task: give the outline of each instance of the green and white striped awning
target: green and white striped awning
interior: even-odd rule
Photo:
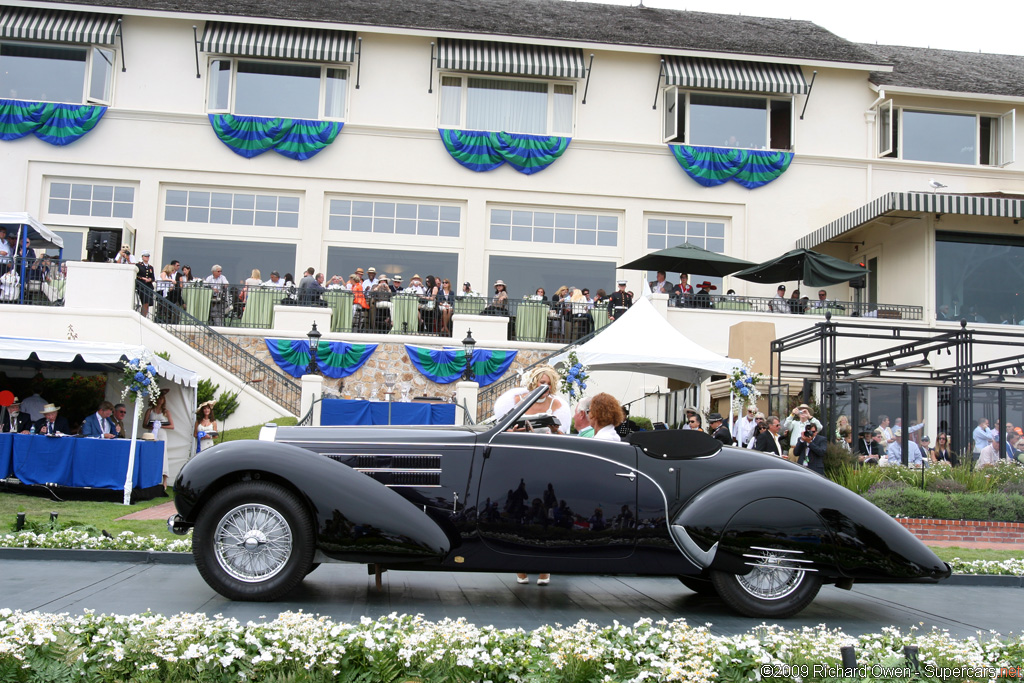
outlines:
[[[931,213],[957,215],[1003,217],[1018,219],[1024,217],[1024,198],[1012,196],[949,194],[936,194],[925,192],[894,192],[886,194],[809,234],[797,241],[796,247],[810,249],[836,238],[878,218],[899,213]]]
[[[664,56],[666,72],[666,84],[689,88],[784,94],[806,94],[810,91],[799,67],[795,65],[737,61],[675,56]]]
[[[328,62],[353,62],[355,53],[356,36],[354,32],[333,30],[215,22],[207,22],[200,43],[200,49],[205,52],[238,56],[261,57]]]
[[[497,74],[540,76],[559,78],[585,78],[586,74],[582,49],[573,48],[450,39],[440,38],[438,42],[437,68],[442,69]]]
[[[6,7],[0,10],[0,38],[55,42],[113,45],[117,34],[120,15],[27,8]]]

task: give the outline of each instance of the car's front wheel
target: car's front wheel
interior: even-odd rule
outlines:
[[[273,601],[284,595],[300,582],[311,568],[314,551],[314,531],[310,515],[296,495],[278,484],[260,481],[244,481],[230,486],[217,493],[201,512],[194,528],[193,553],[198,570],[208,584],[220,594],[232,600],[255,601]]]
[[[753,566],[750,572],[740,575],[719,571],[711,571],[711,581],[719,595],[731,608],[744,615],[761,618],[785,618],[795,615],[813,601],[821,586],[821,580],[815,572],[805,570],[787,559],[786,553],[760,548],[752,550],[750,555]]]

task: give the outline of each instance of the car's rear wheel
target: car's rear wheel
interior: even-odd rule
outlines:
[[[813,601],[821,586],[821,580],[815,572],[808,571],[792,560],[785,551],[759,548],[750,550],[747,556],[753,566],[750,572],[740,575],[719,571],[711,571],[711,581],[719,595],[730,607],[743,615],[762,618],[786,618],[798,613]]]
[[[679,580],[685,587],[701,596],[717,597],[718,593],[710,580],[691,576],[678,576]]]
[[[314,553],[313,524],[310,515],[296,495],[279,485],[261,481],[245,481],[230,486],[217,493],[201,512],[194,528],[193,553],[198,570],[208,584],[220,594],[232,600],[255,601],[272,601],[284,595],[297,585],[310,570]]]

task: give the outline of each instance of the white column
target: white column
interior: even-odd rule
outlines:
[[[135,266],[127,264],[120,264],[68,261],[65,294],[65,309],[123,310],[130,311],[134,308],[136,276],[138,272]]]
[[[321,402],[312,403],[323,395],[323,386],[324,378],[319,375],[307,375],[301,376],[300,419],[308,412],[312,405],[313,411],[311,426],[320,426],[321,422]]]
[[[655,293],[650,296],[650,301],[655,309],[663,318],[667,318],[668,304],[669,297],[668,294],[660,293]]]
[[[461,406],[465,406],[469,414],[474,420],[477,413],[477,408],[479,389],[479,384],[475,382],[459,381],[456,385],[456,403]],[[459,426],[467,424],[466,417],[466,412],[460,408],[456,408],[455,417],[455,425]]]

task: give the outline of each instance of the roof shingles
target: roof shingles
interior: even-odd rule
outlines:
[[[863,47],[877,53],[880,61],[893,63],[893,72],[872,72],[869,77],[871,82],[881,86],[894,86],[963,93],[1024,97],[1024,56],[1003,55],[900,46],[864,45]]]

